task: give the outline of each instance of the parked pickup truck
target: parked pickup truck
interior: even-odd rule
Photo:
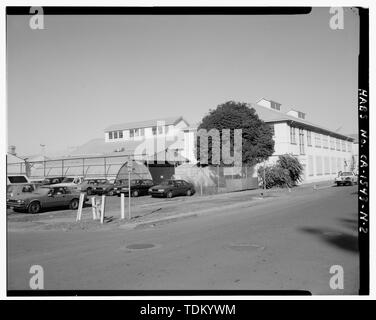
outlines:
[[[339,173],[339,175],[335,180],[334,182],[338,185],[336,186],[347,185],[352,185],[357,183],[357,175],[356,175],[352,172],[341,172],[343,173]]]

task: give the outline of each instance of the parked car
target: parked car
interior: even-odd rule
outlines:
[[[154,184],[152,180],[150,179],[131,179],[130,182],[130,189],[131,195],[132,197],[136,197],[144,195],[148,195],[149,188],[151,188]],[[119,183],[115,182],[114,191],[119,197],[123,192],[127,197],[129,193],[129,185],[128,180],[121,180]]]
[[[174,196],[182,195],[191,196],[195,193],[195,190],[194,185],[184,180],[165,180],[167,181],[163,181],[160,185],[153,186],[153,187],[149,189],[149,194],[153,197],[164,197],[171,198]]]
[[[43,184],[48,185],[56,184],[61,183],[64,179],[64,177],[60,177],[61,176],[57,177],[47,177],[43,180]]]
[[[29,193],[22,193],[18,195],[11,197],[7,199],[7,208],[11,208],[15,211],[27,211],[33,214],[40,212],[43,208],[52,208],[56,207],[69,206],[70,209],[75,210],[79,207],[79,200],[80,194],[73,189],[66,187],[45,186],[41,186],[34,191]],[[85,194],[84,200],[87,201],[88,199]]]
[[[61,183],[54,184],[54,186],[59,187],[66,187],[74,189],[78,191],[81,191],[81,189],[80,185],[84,182],[84,178],[81,176],[67,176],[69,177],[64,177],[64,178]]]
[[[21,184],[7,185],[6,194],[7,198],[13,197],[18,195],[22,193],[29,193],[34,192],[37,188],[41,186],[43,184],[37,183],[28,183],[24,184]]]
[[[107,179],[101,178],[91,178],[89,179],[85,179],[81,185],[80,186],[82,192],[86,192],[88,196],[89,195],[97,194],[100,195],[104,194],[108,195],[112,195],[114,190],[114,184]]]
[[[336,186],[347,185],[351,185],[356,184],[358,180],[357,175],[356,175],[352,172],[341,172],[337,178],[336,177],[334,182],[338,185]]]
[[[23,184],[28,183],[30,182],[27,176],[25,175],[7,175],[7,185],[16,184]]]

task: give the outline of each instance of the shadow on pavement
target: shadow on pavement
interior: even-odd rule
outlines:
[[[324,229],[326,228],[321,229],[308,227],[301,227],[300,231],[311,234],[315,235],[324,241],[341,249],[356,253],[358,252],[358,237],[348,233],[345,233],[341,231],[337,231],[333,229]]]
[[[342,222],[343,226],[344,225],[355,232],[358,230],[358,220],[356,219],[342,218],[338,219],[338,220]]]

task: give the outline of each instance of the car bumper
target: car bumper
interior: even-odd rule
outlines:
[[[27,204],[25,203],[20,204],[20,203],[7,202],[7,208],[12,209],[27,209]]]
[[[164,191],[149,191],[148,194],[154,197],[166,197],[166,192]]]

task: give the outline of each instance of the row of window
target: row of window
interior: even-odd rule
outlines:
[[[352,152],[352,146],[351,142],[324,135],[318,133],[314,133],[314,145],[315,147],[328,149],[348,152]],[[299,139],[300,153],[303,154],[305,153],[305,149],[304,130],[299,128]],[[296,128],[291,126],[290,127],[290,144],[297,144],[296,137]],[[312,146],[312,132],[307,129],[307,146]]]
[[[129,136],[130,138],[139,137],[144,137],[145,135],[145,128],[135,128],[129,130]],[[152,134],[153,135],[157,135],[157,131],[158,133],[159,134],[164,134],[162,133],[168,134],[169,130],[169,126],[153,126],[152,128],[151,126]],[[123,131],[111,131],[109,132],[108,133],[108,139],[111,140],[119,139],[123,139]]]
[[[307,164],[308,168],[308,176],[318,175],[317,176],[323,175],[336,174],[340,171],[350,170],[351,164],[349,161],[344,158],[334,157],[330,157],[324,156],[326,157],[318,156],[314,157],[312,156],[308,156],[308,160]]]

